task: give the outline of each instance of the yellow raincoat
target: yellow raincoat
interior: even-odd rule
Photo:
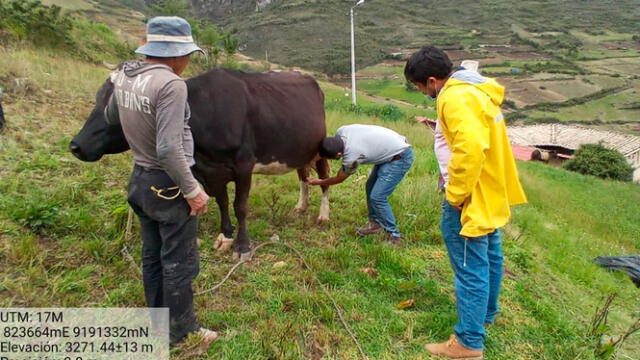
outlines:
[[[510,217],[510,206],[528,202],[519,180],[515,162],[507,135],[506,128],[500,106],[504,98],[504,88],[492,79],[483,77],[476,72],[463,70],[454,73],[446,82],[437,99],[437,114],[444,137],[451,151],[451,156],[448,166],[449,179],[446,189],[446,199],[453,206],[463,206],[461,217],[462,228],[460,235],[467,237],[477,237],[485,235],[505,225]]]

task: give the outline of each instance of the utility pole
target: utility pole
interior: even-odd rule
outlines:
[[[350,8],[350,12],[351,38],[351,66],[352,100],[352,104],[355,105],[357,104],[356,97],[356,82],[355,59],[355,41],[354,28],[355,30],[354,23],[354,9],[365,2],[365,0],[359,0],[354,6]]]

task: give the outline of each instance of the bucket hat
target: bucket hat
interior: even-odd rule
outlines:
[[[160,58],[177,57],[185,56],[197,51],[204,53],[202,49],[196,45],[193,39],[190,24],[182,18],[173,16],[160,16],[150,19],[147,25],[147,32],[146,43],[134,51],[139,54]]]

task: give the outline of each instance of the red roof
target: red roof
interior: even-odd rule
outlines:
[[[532,154],[536,149],[534,148],[512,144],[512,151],[515,158],[519,160],[526,161],[530,161],[532,158]]]

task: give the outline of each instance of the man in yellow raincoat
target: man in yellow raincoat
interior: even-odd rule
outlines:
[[[502,280],[502,268],[503,258],[501,246],[500,230],[508,221],[511,213],[509,206],[526,203],[526,198],[519,179],[500,106],[504,98],[504,87],[492,79],[481,76],[478,72],[461,67],[454,70],[451,61],[445,53],[437,48],[428,46],[414,53],[407,62],[405,69],[405,78],[417,86],[421,92],[436,100],[438,120],[437,138],[446,144],[436,144],[436,154],[440,164],[447,164],[446,169],[441,169],[441,173],[446,176],[441,229],[455,276],[454,280],[458,321],[454,328],[454,333],[447,342],[427,345],[426,350],[433,355],[440,355],[455,359],[483,359],[485,326],[493,323],[498,311],[498,298]]]

